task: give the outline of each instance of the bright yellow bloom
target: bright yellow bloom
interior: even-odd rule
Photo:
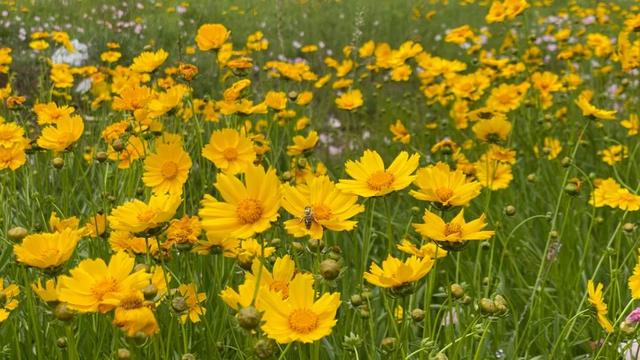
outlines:
[[[167,58],[169,54],[162,49],[155,52],[146,51],[137,56],[130,67],[134,71],[140,73],[151,73],[161,65]]]
[[[324,293],[319,299],[315,300],[315,291],[313,287],[313,278],[297,276],[291,282],[289,286],[289,297],[284,300],[279,294],[267,291],[261,293],[261,300],[264,309],[262,329],[268,337],[281,344],[285,344],[297,341],[305,343],[311,343],[329,335],[336,323],[335,315],[340,304],[340,293]]]
[[[194,284],[183,284],[178,287],[179,293],[185,300],[187,307],[186,313],[181,315],[180,319],[182,323],[186,323],[187,319],[194,323],[201,321],[200,317],[206,313],[207,309],[201,306],[200,303],[204,301],[207,297],[205,293],[197,293],[196,288]]]
[[[640,122],[637,114],[631,114],[627,120],[621,120],[620,125],[628,130],[627,136],[633,136],[637,135],[640,129]]]
[[[630,289],[632,298],[635,299],[640,299],[640,253],[639,253],[636,264],[633,270],[633,274],[629,277],[628,282],[628,288]]]
[[[582,111],[583,116],[592,116],[592,117],[604,120],[611,120],[615,119],[616,110],[608,110],[600,109],[591,104],[591,100],[593,96],[592,92],[588,90],[583,90],[575,102]]]
[[[312,178],[307,185],[301,185],[294,187],[288,184],[283,185],[283,193],[282,206],[296,219],[286,220],[285,225],[286,231],[296,237],[301,237],[307,235],[314,239],[322,239],[324,229],[335,231],[351,231],[358,222],[349,219],[364,211],[364,206],[357,204],[357,196],[344,193],[335,186],[326,175]],[[304,213],[310,211],[309,215]]]
[[[419,157],[417,153],[409,156],[407,152],[402,151],[395,159],[388,168],[385,169],[383,160],[377,152],[372,150],[366,150],[359,161],[348,160],[345,165],[345,171],[354,179],[342,179],[336,186],[338,189],[364,197],[382,196],[392,192],[404,189],[416,178],[410,174],[415,171],[418,165]]]
[[[227,128],[215,131],[211,134],[210,142],[202,150],[202,156],[207,159],[213,162],[216,166],[227,174],[232,175],[242,172],[255,161],[256,153],[252,141],[243,134],[234,129]]]
[[[19,286],[12,284],[5,286],[4,278],[0,277],[0,298],[4,298],[4,301],[0,305],[0,323],[6,320],[9,316],[10,312],[17,308],[18,304],[17,296],[19,295],[20,291]]]
[[[433,259],[445,257],[447,255],[447,251],[439,247],[432,242],[428,242],[420,247],[419,248],[408,240],[404,239],[401,243],[396,246],[401,251],[414,256],[421,258],[428,257]]]
[[[183,185],[187,180],[192,163],[191,159],[187,153],[180,144],[158,144],[155,153],[149,154],[144,162],[144,173],[142,179],[145,185],[152,188],[154,193],[176,193],[181,194]]]
[[[412,256],[404,262],[390,255],[382,262],[382,268],[376,263],[372,261],[369,272],[365,272],[363,276],[365,280],[374,285],[379,287],[397,289],[407,286],[421,279],[428,274],[434,264],[434,260],[430,257],[419,258],[416,256]]]
[[[141,333],[146,336],[150,336],[160,331],[157,321],[151,307],[153,307],[153,303],[145,300],[142,291],[133,291],[128,293],[118,293],[113,301],[116,305],[114,316],[113,324],[122,330],[129,337],[133,337]]]
[[[319,139],[317,131],[311,131],[306,137],[299,135],[294,136],[292,140],[295,144],[287,146],[287,155],[293,156],[302,154],[313,149],[316,145]]]
[[[353,90],[343,94],[334,101],[339,109],[352,110],[361,107],[363,104],[363,99],[362,94],[360,90]]]
[[[452,171],[446,163],[440,162],[434,165],[419,169],[416,173],[414,184],[418,186],[420,190],[412,190],[409,194],[418,199],[437,203],[444,207],[453,206],[465,206],[473,199],[479,195],[482,185],[476,181],[468,181],[464,172],[458,169]]]
[[[110,226],[113,230],[118,230],[139,233],[153,229],[170,220],[174,215],[181,202],[181,198],[180,194],[154,194],[151,198],[148,204],[136,199],[131,201],[112,210],[108,219]]]
[[[166,231],[167,240],[163,245],[163,247],[167,248],[173,245],[195,245],[202,230],[199,218],[196,216],[190,217],[186,215],[181,218],[181,219],[172,221],[169,227]]]
[[[447,223],[437,215],[426,209],[423,218],[424,223],[420,224],[413,224],[413,227],[422,235],[435,241],[440,241],[452,243],[457,243],[464,242],[468,240],[485,240],[491,238],[495,232],[488,230],[482,230],[486,225],[484,213],[478,218],[467,223],[464,218],[464,209],[461,210],[451,221]]]
[[[613,326],[607,317],[608,308],[606,303],[604,303],[603,298],[603,284],[599,283],[595,286],[593,280],[590,279],[588,282],[588,300],[596,311],[597,315],[597,319],[599,323],[605,331],[609,333],[613,331]]]
[[[150,100],[147,106],[150,118],[156,118],[162,116],[180,105],[184,96],[191,90],[186,86],[182,84],[178,84],[171,87],[165,92],[159,93],[155,99]]]
[[[59,301],[66,302],[71,308],[81,312],[106,312],[112,310],[116,305],[110,299],[122,293],[128,293],[134,291],[140,291],[149,284],[151,275],[144,271],[132,272],[136,260],[122,251],[112,256],[108,265],[101,259],[87,259],[80,262],[74,269],[70,270],[70,276],[62,276],[58,277],[59,285]]]
[[[205,24],[199,27],[195,40],[198,47],[201,51],[206,51],[214,49],[218,49],[225,43],[229,36],[230,32],[224,25],[220,24]]]
[[[475,163],[474,165],[476,172],[476,176],[479,182],[484,186],[492,190],[500,190],[508,187],[513,177],[511,166],[506,163],[502,163],[495,160],[482,160]]]
[[[478,121],[472,128],[472,130],[478,139],[482,141],[493,143],[506,140],[510,133],[513,125],[503,116],[495,116],[490,119]]]
[[[42,269],[51,269],[62,265],[71,257],[81,236],[79,231],[67,228],[60,232],[32,234],[24,238],[21,244],[14,245],[13,249],[18,262],[34,267]]]
[[[613,145],[608,147],[602,151],[602,160],[609,165],[612,166],[626,158],[628,158],[629,154],[628,147],[624,145]]]
[[[84,124],[82,118],[79,116],[71,116],[58,119],[56,126],[49,126],[44,128],[40,137],[38,138],[37,143],[40,147],[58,152],[64,151],[81,137],[84,130]]]
[[[246,308],[254,304],[254,298],[257,294],[256,284],[254,280],[245,279],[244,283],[239,285],[237,291],[230,287],[227,287],[220,292],[219,296],[227,306],[237,311],[243,308]],[[256,309],[259,305],[259,299],[255,298],[255,303]]]
[[[219,192],[224,202],[219,202],[212,198],[205,199],[199,213],[202,225],[208,234],[222,238],[230,237],[235,238],[248,238],[257,233],[265,232],[271,226],[271,222],[276,221],[279,216],[278,212],[280,205],[280,183],[274,169],[265,170],[262,166],[252,166],[247,167],[245,174],[245,183],[233,176],[222,173],[218,174],[215,186]]]
[[[238,249],[240,245],[240,240],[232,238],[217,237],[214,235],[209,236],[208,233],[206,240],[200,240],[194,247],[192,251],[200,255],[215,254],[222,254],[226,257],[230,257],[232,258],[236,257]]]
[[[117,51],[108,51],[101,53],[100,58],[100,59],[105,62],[111,63],[115,62],[119,60],[121,56],[121,53]]]
[[[271,256],[275,252],[275,248],[271,246],[265,246],[260,242],[253,238],[243,239],[239,244],[238,248],[235,250],[236,256],[241,267],[248,268],[252,266],[253,262],[256,258],[266,258]]]
[[[264,101],[267,106],[273,109],[277,110],[281,110],[285,109],[288,101],[287,96],[284,92],[269,91],[266,95]]]
[[[395,124],[390,125],[390,130],[394,136],[392,141],[397,141],[403,144],[407,144],[410,142],[411,136],[404,125],[401,120],[397,119],[395,123]]]
[[[124,251],[135,255],[146,254],[149,252],[152,254],[156,254],[158,250],[157,241],[155,237],[147,237],[147,238],[135,236],[134,234],[127,231],[111,231],[109,237],[109,245],[114,252]]]
[[[117,165],[119,169],[125,169],[130,167],[134,161],[144,156],[145,152],[146,145],[139,137],[135,136],[129,136],[125,143],[126,144],[124,149],[120,151],[116,151],[110,144],[108,154],[109,159],[113,161],[117,161]]]
[[[59,301],[58,288],[59,288],[58,284],[55,279],[50,279],[46,280],[44,286],[42,284],[40,278],[36,282],[31,285],[32,290],[36,293],[41,300],[47,303],[54,303]]]
[[[24,129],[20,126],[15,123],[0,123],[0,148],[11,148],[15,146],[21,146],[25,143],[24,133]]]

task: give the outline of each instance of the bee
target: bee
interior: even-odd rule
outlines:
[[[310,230],[311,227],[313,222],[315,221],[315,216],[314,218],[312,207],[308,206],[307,205],[304,209],[304,214],[301,220],[302,221],[303,221],[307,230]]]

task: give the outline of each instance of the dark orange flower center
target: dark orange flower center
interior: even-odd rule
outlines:
[[[284,299],[288,298],[289,294],[289,290],[287,282],[276,280],[275,280],[269,285],[269,289],[273,291],[280,292],[282,296],[283,300]]]
[[[331,209],[325,205],[323,204],[318,204],[314,206],[313,207],[313,217],[318,221],[324,220],[328,220],[331,218],[332,214]]]
[[[393,183],[395,179],[394,175],[385,171],[377,171],[372,174],[367,181],[367,184],[370,189],[377,191],[383,190],[389,188]]]
[[[238,153],[237,149],[233,148],[228,148],[224,150],[223,150],[222,154],[227,161],[232,161],[237,159],[238,157]]]
[[[108,293],[116,291],[118,288],[118,284],[116,280],[109,277],[107,277],[100,282],[95,285],[91,290],[95,298],[101,300]]]
[[[449,188],[441,187],[436,190],[436,194],[439,200],[440,201],[444,203],[451,199],[453,195],[453,190]]]
[[[447,236],[455,234],[461,234],[462,230],[462,228],[460,224],[450,223],[445,225],[444,233],[446,237]]]
[[[162,165],[161,172],[162,176],[166,179],[170,180],[176,177],[178,173],[178,164],[173,161],[167,161]]]
[[[296,332],[301,334],[305,334],[309,333],[317,328],[319,319],[317,315],[309,309],[304,308],[302,309],[297,309],[292,312],[291,313],[288,318],[289,327]]]
[[[236,210],[240,223],[245,224],[252,224],[256,222],[261,218],[263,211],[261,204],[258,200],[252,199],[244,199],[238,203]]]

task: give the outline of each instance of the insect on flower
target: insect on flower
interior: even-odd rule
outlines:
[[[307,205],[304,209],[304,214],[300,221],[304,223],[307,230],[310,230],[312,225],[316,220],[314,216],[312,207]]]

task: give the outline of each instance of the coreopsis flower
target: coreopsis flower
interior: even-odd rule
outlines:
[[[206,293],[197,293],[196,288],[194,284],[183,284],[178,287],[178,291],[180,295],[184,298],[187,308],[184,314],[180,315],[180,319],[182,323],[186,323],[187,319],[193,323],[196,323],[200,321],[202,316],[206,313],[207,309],[199,304],[207,299]]]
[[[620,125],[625,128],[626,128],[628,132],[627,133],[628,136],[633,136],[637,135],[640,129],[640,122],[637,114],[630,114],[628,119],[620,121]]]
[[[363,276],[366,281],[378,287],[389,288],[397,290],[407,287],[426,276],[433,266],[434,260],[430,257],[419,258],[416,256],[412,256],[404,261],[389,255],[382,263],[382,268],[375,262],[371,263],[369,272],[365,272]]]
[[[312,274],[308,273],[296,273],[295,263],[289,255],[282,256],[284,257],[277,258],[273,266],[273,272],[270,272],[258,259],[254,260],[251,268],[251,272],[247,272],[245,279],[260,284],[258,285],[272,292],[278,293],[282,299],[286,299],[290,296],[290,292],[289,288],[292,281],[297,277],[305,277],[313,280]]]
[[[31,285],[32,289],[41,300],[47,303],[55,303],[59,301],[59,295],[58,287],[59,283],[57,283],[55,279],[49,279],[45,281],[44,286],[40,279],[39,279]]]
[[[201,232],[201,225],[198,217],[196,216],[190,217],[186,215],[178,220],[173,220],[166,231],[167,240],[164,244],[165,248],[172,245],[183,246],[190,246],[195,245],[198,241],[199,236]]]
[[[634,267],[632,275],[628,278],[628,287],[631,292],[632,299],[640,299],[640,252],[637,258],[636,264]]]
[[[58,216],[56,212],[52,212],[49,219],[49,226],[51,230],[57,232],[61,232],[66,229],[70,229],[79,232],[80,234],[84,234],[86,230],[80,226],[80,221],[77,217],[73,216],[67,218],[61,219]]]
[[[495,116],[490,119],[485,120],[481,120],[472,126],[472,130],[478,139],[485,142],[495,143],[499,141],[505,141],[511,132],[512,124],[503,116]]]
[[[42,269],[52,269],[62,265],[71,257],[81,236],[79,231],[67,228],[59,232],[49,233],[30,234],[23,239],[21,243],[13,246],[13,250],[18,262],[22,263],[26,265]]]
[[[55,88],[60,88],[64,89],[73,87],[74,81],[73,73],[70,66],[67,64],[52,64],[50,72],[50,78]]]
[[[324,229],[335,231],[351,231],[358,222],[349,219],[364,211],[364,207],[357,203],[358,196],[345,193],[336,188],[335,184],[326,176],[315,177],[306,184],[294,187],[288,184],[284,184],[282,190],[283,195],[282,204],[285,210],[295,217],[295,219],[287,220],[285,224],[286,231],[296,237],[301,237],[307,235],[314,239],[322,239]]]
[[[616,198],[619,191],[626,190],[621,187],[612,177],[607,179],[598,179],[594,180],[595,188],[591,196],[590,197],[589,204],[595,207],[600,207],[609,206],[613,208],[617,207],[618,203]],[[640,207],[640,200],[638,204]]]
[[[552,160],[556,158],[562,150],[562,145],[559,139],[550,137],[545,137],[543,141],[544,146],[542,150],[548,160]],[[538,156],[539,151],[537,147],[534,147],[534,151]]]
[[[240,245],[240,241],[239,239],[223,237],[216,237],[215,235],[207,236],[206,240],[200,240],[194,247],[192,251],[200,255],[215,254],[223,254],[223,256],[228,257],[235,258],[237,255],[237,251]]]
[[[161,65],[162,65],[169,55],[164,49],[160,49],[155,52],[147,51],[143,52],[133,59],[133,63],[130,67],[131,70],[138,73],[150,73],[157,69]]]
[[[491,238],[495,232],[490,230],[483,230],[487,225],[484,214],[477,219],[467,222],[464,220],[464,209],[461,209],[459,213],[449,222],[445,222],[442,218],[426,209],[423,218],[423,223],[419,224],[413,224],[413,227],[423,236],[431,239],[438,243],[446,245],[450,244],[454,246],[469,240],[485,240]]]
[[[113,63],[119,60],[122,56],[120,52],[116,51],[106,51],[100,54],[100,59],[105,62],[112,63]]]
[[[441,258],[447,256],[447,251],[439,247],[433,242],[429,242],[419,247],[409,241],[410,240],[403,239],[400,244],[397,245],[398,250],[411,255],[415,256],[419,258],[429,257],[433,259]]]
[[[264,309],[262,329],[267,336],[279,343],[286,344],[296,341],[310,343],[321,339],[329,335],[337,322],[335,318],[337,310],[340,305],[340,293],[323,293],[319,299],[315,300],[315,291],[313,287],[313,278],[296,276],[289,285],[289,297],[283,300],[279,293],[264,291],[261,295],[261,304]]]
[[[118,305],[111,300],[119,294],[135,291],[140,291],[149,284],[151,275],[144,271],[137,271],[132,273],[135,263],[135,258],[130,256],[123,252],[119,252],[111,257],[108,265],[101,259],[87,259],[82,261],[74,268],[70,270],[70,276],[61,275],[58,279],[59,283],[59,300],[68,304],[69,307],[80,312],[108,312]]]
[[[155,254],[158,252],[158,244],[155,237],[150,237],[144,238],[127,231],[112,231],[109,236],[109,244],[113,252],[126,252],[135,255],[143,255],[148,253]]]
[[[442,207],[457,206],[465,206],[473,199],[479,195],[482,185],[476,181],[469,181],[463,171],[457,169],[452,171],[446,163],[440,162],[434,165],[419,169],[416,173],[414,184],[418,186],[419,190],[412,190],[409,194],[417,199],[436,203]]]
[[[187,180],[192,163],[191,159],[187,153],[180,144],[158,144],[154,153],[148,154],[144,162],[144,173],[142,179],[145,185],[153,189],[153,193],[176,193],[181,194],[183,186]]]
[[[303,91],[298,94],[295,101],[297,105],[304,106],[308,104],[312,101],[313,97],[313,93],[310,91]]]
[[[57,121],[55,126],[48,126],[43,129],[40,137],[38,138],[37,143],[40,147],[58,152],[64,151],[81,138],[84,128],[84,123],[81,117],[76,115],[77,116],[62,117]]]
[[[256,152],[254,148],[253,143],[248,137],[234,129],[227,128],[215,131],[211,135],[210,142],[202,150],[202,156],[207,159],[213,162],[216,166],[227,174],[232,175],[242,172],[256,160]]]
[[[345,172],[354,179],[341,179],[339,183],[335,186],[341,190],[364,197],[382,196],[406,188],[415,178],[413,174],[418,165],[419,157],[417,153],[410,156],[407,152],[402,151],[394,160],[389,167],[385,169],[384,163],[381,157],[376,151],[366,149],[359,161],[348,160],[345,165]]]
[[[593,306],[596,311],[597,320],[601,326],[605,331],[609,333],[613,331],[613,326],[607,317],[608,308],[606,304],[603,299],[603,284],[599,283],[595,286],[593,280],[590,279],[588,282],[588,299],[589,303]]]
[[[239,245],[235,251],[236,257],[240,265],[245,268],[249,268],[253,263],[254,260],[260,258],[265,258],[269,257],[274,254],[275,248],[271,246],[265,246],[260,242],[253,238],[244,239],[239,242]]]
[[[6,147],[0,146],[0,170],[7,169],[14,171],[26,163],[26,157],[25,150],[29,142],[25,139],[23,143],[19,145],[15,145],[11,147]]]
[[[206,51],[215,49],[219,49],[227,40],[230,34],[230,32],[224,25],[220,24],[205,24],[200,26],[197,32],[195,40],[198,47],[201,51]]]
[[[150,336],[160,331],[156,318],[151,308],[154,306],[152,302],[145,299],[141,290],[135,290],[135,291],[116,293],[111,294],[107,301],[115,305],[114,317],[113,324],[119,328],[129,337],[133,337],[141,333],[146,336]]]
[[[15,284],[11,284],[5,287],[5,279],[0,276],[0,298],[4,298],[4,301],[0,303],[0,323],[6,320],[9,316],[11,311],[15,310],[17,308],[18,304],[17,296],[19,295],[20,291],[19,287]]]
[[[481,160],[474,164],[476,179],[484,186],[494,191],[507,188],[513,178],[511,165],[493,160],[487,160],[483,161]]]
[[[278,211],[280,207],[280,183],[274,169],[265,171],[263,167],[250,165],[246,168],[244,182],[231,175],[221,173],[217,175],[215,186],[224,201],[218,201],[212,198],[205,198],[199,213],[203,229],[210,235],[217,236],[222,238],[229,237],[245,239],[271,228],[271,222],[276,221],[279,215]]]
[[[394,136],[392,141],[397,141],[403,144],[407,144],[410,142],[411,136],[408,132],[402,121],[398,119],[396,122],[389,127],[390,130]]]
[[[133,85],[135,86],[128,86],[119,91],[119,96],[115,97],[112,102],[112,109],[121,111],[124,110],[133,112],[135,118],[139,118],[140,115],[135,115],[146,111],[145,107],[153,97],[153,91],[148,86]],[[123,123],[128,125],[128,122]]]
[[[520,84],[502,84],[492,90],[486,102],[488,108],[504,113],[517,109],[521,105],[525,95],[526,95],[527,91],[530,86],[528,82],[524,82]]]
[[[180,105],[184,96],[186,96],[189,91],[188,87],[182,84],[178,84],[171,87],[165,92],[159,93],[155,99],[150,100],[147,106],[150,118],[156,118],[167,113]]]
[[[613,145],[608,147],[602,151],[602,160],[609,165],[612,166],[628,157],[629,155],[628,147],[624,145]]]
[[[258,289],[256,289],[256,282],[253,280],[245,279],[244,283],[239,285],[237,291],[230,287],[227,287],[221,291],[219,295],[223,302],[232,309],[238,311],[244,308],[254,305],[258,308],[259,306],[259,300],[256,295],[258,295]]]
[[[363,104],[363,97],[361,91],[356,89],[348,92],[344,93],[335,100],[336,105],[339,109],[348,110],[353,110],[362,106]]]
[[[592,92],[588,90],[583,90],[575,101],[575,102],[582,111],[583,116],[588,116],[604,120],[615,120],[616,110],[608,110],[600,109],[590,103],[593,96]]]
[[[113,161],[117,161],[117,167],[120,169],[126,169],[130,167],[133,163],[135,161],[139,159],[145,155],[146,144],[142,139],[136,136],[130,136],[126,139],[124,149],[117,151],[114,149],[112,145],[109,145],[108,152],[108,158]]]
[[[98,212],[90,217],[85,224],[85,228],[88,236],[93,237],[98,237],[105,233],[107,225],[107,216],[101,212]]]
[[[140,233],[154,229],[171,219],[174,215],[182,200],[180,194],[153,194],[148,203],[135,199],[112,210],[108,219],[110,227],[114,230],[126,231],[136,233]]]
[[[299,135],[294,136],[292,140],[294,144],[287,146],[287,155],[293,156],[300,155],[304,153],[312,150],[316,145],[319,139],[318,135],[316,131],[311,131],[306,137]]]
[[[24,129],[20,126],[12,122],[6,123],[0,123],[0,148],[11,148],[15,146],[22,146],[25,140],[24,135]]]
[[[490,24],[492,23],[501,22],[505,20],[506,16],[506,9],[502,2],[498,1],[493,1],[488,13],[485,18],[485,21]]]
[[[266,94],[264,102],[267,106],[275,110],[284,110],[286,107],[288,102],[287,95],[283,92],[270,91]]]

